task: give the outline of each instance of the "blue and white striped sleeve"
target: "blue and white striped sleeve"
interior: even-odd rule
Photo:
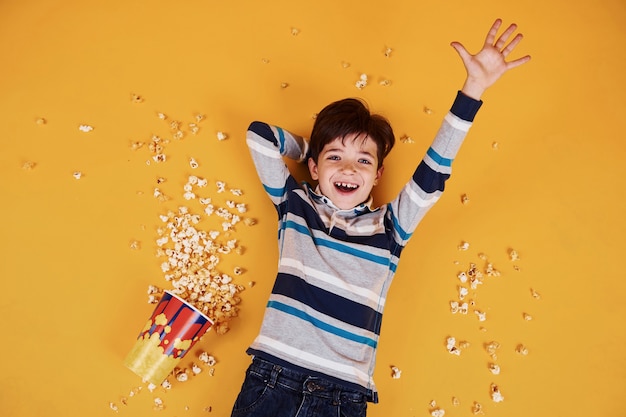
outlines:
[[[423,159],[415,170],[411,179],[405,186],[400,193],[388,206],[388,211],[394,228],[395,238],[398,243],[404,246],[425,214],[439,199],[444,190],[445,183],[450,177],[452,163],[466,136],[479,109],[482,105],[482,101],[472,99],[459,91],[451,108],[444,118],[437,134]]]
[[[284,200],[288,189],[297,186],[297,182],[291,175],[283,159],[285,157],[300,161],[304,159],[308,151],[308,143],[301,137],[275,126],[256,121],[251,123],[247,132],[246,141],[263,187],[276,207]]]

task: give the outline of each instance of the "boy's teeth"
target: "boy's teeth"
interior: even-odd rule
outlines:
[[[350,184],[341,182],[338,182],[334,185],[344,188],[349,188],[356,189],[357,187],[357,185]]]

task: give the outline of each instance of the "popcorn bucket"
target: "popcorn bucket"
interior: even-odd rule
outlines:
[[[124,364],[144,380],[156,385],[160,385],[174,369],[189,349],[209,330],[213,323],[210,319],[195,308],[169,291],[165,291],[150,318],[142,329],[134,346],[125,359]]]

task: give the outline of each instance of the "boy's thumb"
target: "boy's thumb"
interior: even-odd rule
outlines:
[[[464,61],[470,57],[469,53],[461,43],[457,42],[451,42],[452,43],[450,45],[454,48],[461,58]]]

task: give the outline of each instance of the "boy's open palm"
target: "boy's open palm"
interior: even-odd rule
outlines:
[[[462,44],[458,42],[452,42],[451,45],[457,52],[461,58],[465,67],[467,74],[467,78],[463,88],[463,92],[471,97],[478,99],[486,89],[492,85],[507,71],[531,60],[529,55],[510,61],[506,61],[506,57],[510,54],[523,38],[523,34],[519,33],[510,40],[512,34],[517,28],[517,24],[512,24],[496,39],[497,33],[502,23],[501,19],[497,19],[493,24],[486,37],[485,42],[481,50],[475,55],[470,54]]]

